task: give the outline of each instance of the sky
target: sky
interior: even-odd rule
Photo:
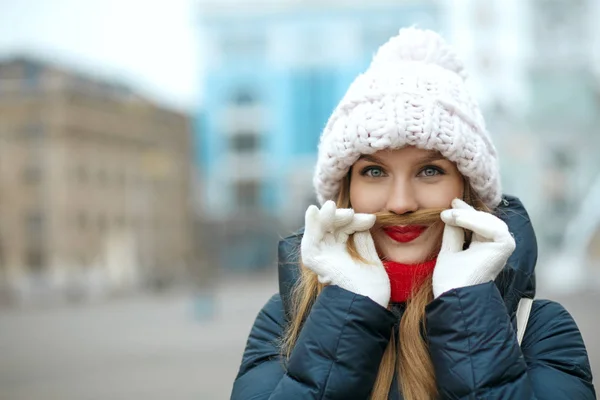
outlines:
[[[197,108],[201,101],[200,87],[201,67],[198,29],[195,21],[197,14],[194,0],[0,0],[0,57],[5,58],[14,55],[31,55],[68,66],[82,72],[119,81],[128,85],[149,98],[172,108],[190,112]]]

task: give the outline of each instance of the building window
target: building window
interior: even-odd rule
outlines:
[[[255,97],[252,92],[248,90],[243,89],[235,92],[232,98],[232,103],[239,106],[245,106],[250,105],[256,103],[256,101]]]
[[[44,255],[42,249],[35,247],[33,247],[26,250],[25,255],[25,261],[28,268],[33,272],[40,272],[44,267],[45,262],[44,259]]]
[[[572,159],[572,154],[576,154],[567,148],[562,147],[560,148],[553,148],[550,154],[551,156],[551,165],[562,171],[568,170],[572,167],[574,163]]]
[[[25,87],[29,89],[34,88],[38,85],[40,76],[42,71],[42,67],[38,64],[33,62],[26,61],[23,66],[24,80]]]
[[[42,172],[41,165],[37,164],[30,163],[25,166],[23,173],[23,181],[27,184],[35,184],[41,182]]]
[[[259,181],[242,181],[235,184],[235,193],[236,203],[239,208],[244,209],[251,209],[255,208],[259,205],[260,189],[261,189]]]
[[[37,243],[42,239],[44,227],[44,217],[40,211],[32,211],[27,214],[25,218],[25,228],[28,242],[32,242]]]
[[[256,133],[252,132],[240,132],[231,137],[231,149],[236,152],[254,152],[258,150],[259,146],[259,137]]]
[[[44,128],[41,124],[37,123],[29,123],[22,127],[22,137],[25,139],[34,140],[42,138],[44,135]]]

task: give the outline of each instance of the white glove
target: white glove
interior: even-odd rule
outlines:
[[[352,209],[337,209],[334,201],[328,201],[319,209],[313,205],[308,208],[305,215],[305,230],[301,245],[301,254],[303,264],[318,275],[319,282],[338,286],[349,291],[368,297],[382,306],[387,308],[390,298],[390,284],[388,276],[378,255],[369,230],[375,223],[375,215],[369,214],[355,214]],[[347,251],[347,240],[352,233],[357,252],[367,263],[354,260]]]
[[[433,289],[434,297],[438,297],[443,293],[452,289],[480,284],[494,280],[503,268],[515,248],[515,241],[504,222],[492,214],[476,210],[462,200],[456,199],[452,202],[453,209],[446,210],[441,213],[441,218],[445,224],[442,245],[433,274]],[[464,229],[472,230],[473,236],[469,248],[463,251],[464,239]]]

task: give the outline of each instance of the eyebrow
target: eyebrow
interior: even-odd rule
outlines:
[[[447,160],[447,158],[443,156],[438,152],[432,152],[425,156],[419,160],[419,163],[427,163],[440,160]]]
[[[417,160],[418,163],[427,163],[440,160],[448,160],[438,152],[432,151]],[[362,160],[379,164],[385,164],[382,160],[377,157],[373,155],[368,155],[362,154],[357,161]]]
[[[357,161],[363,160],[369,162],[377,163],[379,164],[383,164],[382,160],[381,160],[377,157],[373,155],[368,155],[362,154]]]

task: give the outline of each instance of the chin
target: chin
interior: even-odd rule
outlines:
[[[383,242],[378,250],[381,257],[384,260],[392,261],[404,264],[416,264],[430,260],[436,257],[439,250],[428,243],[419,243],[403,244],[389,243]]]
[[[385,252],[383,259],[388,261],[392,261],[403,264],[417,264],[426,261],[433,257],[428,257],[427,253],[408,254],[405,252]]]

